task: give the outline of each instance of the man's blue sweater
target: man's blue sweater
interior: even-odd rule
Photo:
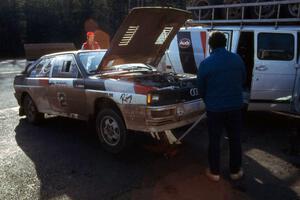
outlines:
[[[216,112],[221,112],[233,110],[242,108],[243,102],[243,84],[246,78],[245,66],[243,61],[239,55],[232,53],[228,51],[224,48],[218,48],[213,50],[210,56],[206,59],[201,62],[197,75],[199,92],[205,103],[207,111]]]

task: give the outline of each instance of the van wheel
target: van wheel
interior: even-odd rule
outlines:
[[[27,121],[33,124],[37,124],[41,122],[44,118],[44,114],[39,112],[38,112],[37,108],[32,99],[30,96],[26,95],[24,98],[23,102],[23,106],[25,115],[26,115]]]
[[[124,150],[127,145],[127,131],[125,127],[125,125],[122,119],[117,112],[111,109],[105,109],[100,111],[97,115],[96,122],[96,128],[97,134],[103,148],[107,151],[111,153],[117,154]]]

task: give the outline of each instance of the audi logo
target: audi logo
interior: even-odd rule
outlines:
[[[190,89],[190,95],[194,97],[194,96],[198,96],[199,95],[198,88],[194,88]]]
[[[185,49],[190,47],[191,43],[191,41],[187,38],[182,38],[179,42],[179,47]]]

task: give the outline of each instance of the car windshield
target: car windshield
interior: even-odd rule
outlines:
[[[98,72],[98,68],[101,61],[105,53],[106,52],[83,52],[79,54],[80,63],[81,62],[85,69],[88,74],[95,74]],[[154,68],[149,65],[138,63],[131,63],[129,64],[125,64],[112,66],[100,72],[101,73],[111,73],[119,72],[121,73],[141,71],[155,71],[155,68]]]
[[[91,74],[95,74],[97,71],[97,69],[105,53],[106,52],[82,52],[84,53],[80,53],[79,56],[80,61],[84,67],[87,73]]]

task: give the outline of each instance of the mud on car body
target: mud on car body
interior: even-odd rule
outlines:
[[[95,120],[97,133],[104,148],[111,152],[118,153],[124,148],[127,142],[128,130],[144,132],[159,132],[183,126],[194,122],[203,108],[196,86],[196,79],[195,75],[185,74],[161,73],[155,68],[163,55],[170,42],[180,27],[188,17],[189,13],[176,9],[144,8],[142,9],[134,9],[125,20],[117,32],[112,42],[111,49],[94,51],[75,51],[52,54],[44,56],[30,66],[21,74],[16,77],[14,83],[16,97],[20,106],[20,114],[27,116],[28,121],[36,123],[43,118],[44,113],[74,118],[84,120]]]

